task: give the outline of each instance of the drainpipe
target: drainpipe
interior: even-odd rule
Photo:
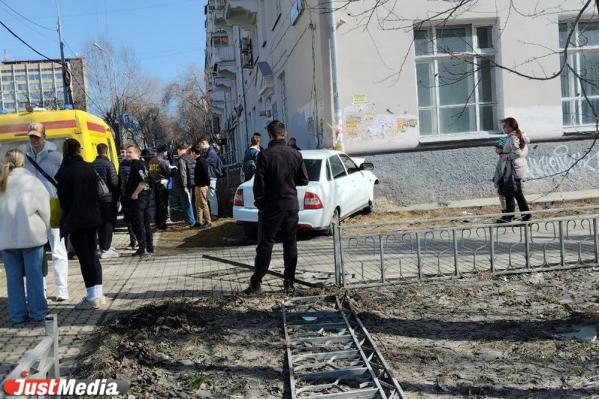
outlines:
[[[335,147],[337,151],[344,151],[342,128],[342,116],[339,98],[338,85],[337,50],[336,41],[336,26],[333,0],[327,0],[327,10],[326,10],[328,17],[327,19],[329,31],[329,45],[330,51],[331,73],[333,96],[333,109],[334,113],[333,128],[333,137],[336,144]]]
[[[242,62],[243,55],[241,51],[241,28],[237,27],[237,35],[239,42],[239,47],[240,65],[242,66],[241,71],[241,82],[243,102],[244,114],[244,121],[246,137],[246,145],[249,145],[250,139],[249,140],[248,120],[247,111],[246,94],[244,80],[244,70]]]

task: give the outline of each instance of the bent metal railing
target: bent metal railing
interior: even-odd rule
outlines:
[[[6,381],[14,379],[26,379],[37,380],[49,378],[56,379],[60,378],[59,355],[59,333],[56,314],[52,314],[45,317],[45,335],[37,345],[24,356],[10,374],[5,378],[0,387],[0,398],[7,397],[2,387]],[[21,374],[24,372],[28,373],[26,377]]]
[[[484,272],[498,274],[534,271],[546,271],[595,265],[599,262],[599,213],[584,215],[566,216],[541,219],[536,218],[532,221],[497,224],[494,219],[497,215],[484,215],[465,218],[453,218],[437,219],[432,223],[412,223],[407,227],[404,221],[400,229],[397,224],[363,225],[346,224],[335,228],[334,237],[335,273],[336,283],[341,286],[384,284],[408,280],[419,280],[437,278],[459,277]],[[440,221],[454,222],[454,226],[436,226]],[[553,213],[559,214],[565,211],[560,209]]]

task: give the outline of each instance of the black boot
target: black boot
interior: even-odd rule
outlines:
[[[291,280],[285,280],[284,283],[284,292],[287,294],[293,294],[295,291],[294,282]]]

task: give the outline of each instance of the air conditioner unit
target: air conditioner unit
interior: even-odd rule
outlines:
[[[263,110],[259,112],[259,116],[264,117],[271,118],[272,116],[272,111],[269,109],[265,110]]]

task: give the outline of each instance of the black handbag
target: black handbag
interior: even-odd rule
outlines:
[[[507,167],[507,163],[505,167],[503,174],[500,179],[498,183],[498,193],[503,196],[508,195],[514,194],[517,190],[517,186],[515,178],[515,170],[514,166],[513,161],[509,161],[512,169],[512,173],[506,177]]]

